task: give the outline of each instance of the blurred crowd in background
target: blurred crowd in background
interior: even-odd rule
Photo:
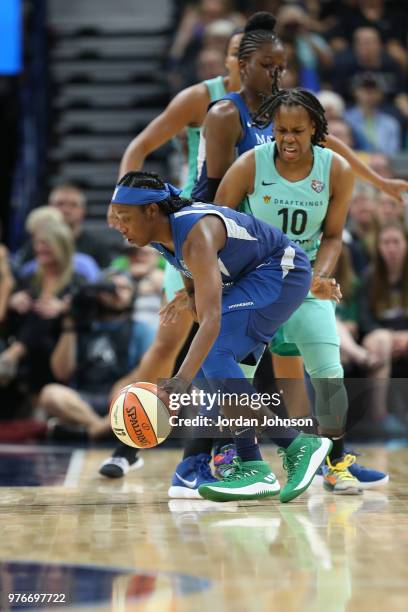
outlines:
[[[408,110],[407,80],[408,70],[406,11],[403,3],[381,0],[305,0],[301,2],[270,0],[241,1],[217,0],[203,0],[199,2],[180,2],[180,23],[169,51],[170,80],[175,91],[199,81],[225,73],[224,62],[226,44],[233,31],[244,26],[247,16],[258,10],[269,10],[277,16],[277,34],[284,44],[287,60],[287,67],[281,83],[282,87],[302,86],[319,93],[333,127],[332,132],[341,137],[359,151],[380,152],[386,155],[394,155],[408,147],[407,132]]]
[[[25,236],[11,251],[9,241],[0,245],[0,418],[9,425],[0,429],[0,441],[29,439],[50,435],[52,428],[47,420],[53,415],[53,384],[58,382],[75,391],[92,408],[84,434],[86,440],[109,436],[104,420],[112,393],[118,388],[118,381],[137,365],[153,339],[157,329],[162,287],[163,263],[151,248],[133,248],[118,241],[107,241],[87,227],[87,202],[84,194],[77,185],[61,184],[50,191],[47,201],[32,202],[32,209],[20,222]],[[277,32],[286,49],[287,63],[281,87],[302,86],[316,92],[326,111],[330,132],[359,152],[377,172],[387,177],[408,175],[408,59],[405,3],[382,0],[306,0],[299,2],[272,0],[178,0],[174,5],[176,27],[169,38],[169,49],[162,63],[172,96],[187,85],[225,74],[225,50],[231,34],[256,10],[269,10],[277,16]],[[345,376],[371,379],[378,384],[366,418],[366,434],[387,437],[408,436],[408,415],[406,395],[390,384],[391,379],[408,377],[408,258],[407,207],[365,184],[357,183],[350,207],[343,248],[335,274],[345,297],[336,312]],[[8,143],[17,138],[18,118],[13,101],[15,82],[0,76],[0,108],[2,128],[9,130]],[[10,220],[5,207],[15,179],[15,150],[3,147],[1,188],[3,228]],[[184,176],[183,133],[175,147],[179,181]]]

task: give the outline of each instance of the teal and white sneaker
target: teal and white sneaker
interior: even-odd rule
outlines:
[[[300,495],[308,488],[321,464],[331,450],[332,446],[332,442],[328,438],[324,438],[308,435],[301,433],[293,440],[287,449],[279,448],[278,452],[283,458],[283,466],[287,473],[287,482],[280,493],[280,501],[284,503],[288,502]]]
[[[237,456],[233,461],[233,469],[230,474],[223,479],[217,482],[204,484],[199,487],[199,493],[203,498],[215,501],[226,501],[255,499],[277,495],[280,490],[280,486],[276,476],[272,473],[268,464],[264,461],[250,461],[244,462]]]

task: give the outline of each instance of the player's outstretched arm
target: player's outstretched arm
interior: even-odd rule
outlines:
[[[348,163],[339,156],[335,155],[332,164],[330,177],[331,191],[331,197],[323,228],[323,232],[320,246],[317,255],[314,267],[311,288],[312,294],[321,299],[333,299],[339,303],[341,296],[340,289],[332,275],[342,248],[342,237],[354,184],[354,176]]]
[[[404,203],[402,193],[408,191],[408,182],[401,179],[392,179],[383,177],[374,171],[355,154],[352,149],[335,137],[329,134],[323,144],[346,159],[350,165],[352,170],[357,177],[372,184],[392,197],[395,198],[402,204]]]
[[[255,173],[255,151],[251,150],[239,157],[228,170],[224,176],[218,188],[215,196],[214,203],[230,207],[236,209],[240,204],[248,193],[252,193],[254,189]]]
[[[120,164],[119,179],[127,172],[141,169],[146,157],[152,152],[168,141],[188,125],[200,126],[204,118],[209,102],[208,88],[201,82],[178,93],[162,113],[157,117],[139,134],[132,140],[126,149]]]
[[[177,94],[162,113],[157,117],[137,136],[130,142],[121,159],[118,180],[127,172],[141,169],[147,156],[152,152],[168,141],[188,125],[200,126],[204,119],[210,100],[207,87],[200,83],[184,90]],[[115,217],[111,206],[109,206],[107,214],[107,222],[110,227],[115,227]]]

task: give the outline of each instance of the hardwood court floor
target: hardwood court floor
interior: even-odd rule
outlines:
[[[0,479],[15,471],[19,485],[24,482],[20,461],[30,475],[29,486],[13,486],[11,476],[0,492],[0,610],[8,610],[7,592],[21,591],[66,593],[67,604],[48,606],[55,610],[172,611],[294,611],[339,612],[406,611],[408,607],[408,448],[365,450],[364,463],[391,472],[391,482],[385,488],[366,492],[361,496],[334,496],[324,492],[318,483],[313,483],[308,492],[285,506],[275,499],[249,502],[217,504],[203,500],[167,500],[167,488],[172,471],[179,457],[179,451],[158,449],[144,453],[145,466],[119,481],[103,479],[96,471],[106,453],[94,450],[70,453],[60,450],[0,446]],[[284,476],[276,452],[269,447],[265,452],[282,483]]]

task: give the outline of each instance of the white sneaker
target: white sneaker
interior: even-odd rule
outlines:
[[[116,456],[111,456],[104,461],[101,465],[98,473],[109,478],[120,478],[126,475],[129,471],[139,469],[143,467],[144,463],[143,457],[137,456],[135,461],[131,463],[124,457]]]

